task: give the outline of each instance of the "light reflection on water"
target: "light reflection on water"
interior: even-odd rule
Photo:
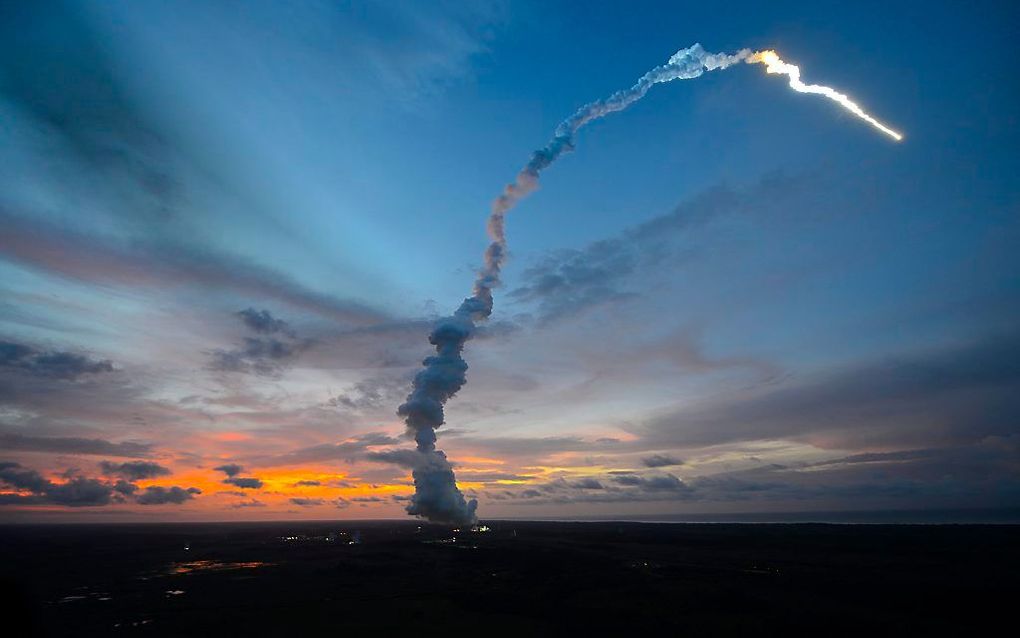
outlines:
[[[196,561],[180,562],[171,564],[167,573],[174,575],[186,574],[203,571],[221,571],[243,569],[252,569],[271,565],[272,564],[259,561],[237,562],[223,562],[211,560],[198,560]]]

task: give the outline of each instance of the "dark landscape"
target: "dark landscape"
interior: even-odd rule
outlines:
[[[978,632],[1009,616],[1016,599],[1020,549],[1018,527],[1007,525],[664,524],[660,523],[488,521],[473,531],[401,521],[349,522],[316,522],[7,526],[0,531],[3,595],[14,635],[292,636],[315,630],[345,635],[379,634],[578,635],[653,631],[688,635],[749,634],[753,635]]]

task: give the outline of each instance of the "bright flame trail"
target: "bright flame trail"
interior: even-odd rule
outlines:
[[[902,134],[888,127],[867,113],[847,96],[829,87],[821,85],[807,85],[801,81],[799,67],[783,61],[775,51],[770,50],[753,53],[745,61],[750,64],[760,63],[766,65],[766,72],[772,74],[783,74],[789,76],[789,86],[798,92],[822,95],[838,103],[845,108],[887,135],[900,142],[903,138]]]
[[[553,137],[543,148],[536,150],[514,179],[492,203],[487,226],[491,242],[485,252],[484,263],[476,278],[473,292],[451,316],[438,321],[428,337],[437,353],[423,360],[423,368],[414,377],[411,393],[397,410],[416,439],[417,451],[410,462],[416,491],[407,509],[408,513],[433,521],[463,525],[475,522],[476,500],[466,500],[458,488],[452,466],[443,452],[436,449],[436,430],[445,422],[444,405],[466,382],[467,364],[462,355],[465,344],[474,334],[478,322],[486,320],[492,313],[493,303],[492,289],[500,285],[501,269],[506,257],[505,216],[519,201],[537,189],[541,172],[565,153],[574,150],[576,132],[590,122],[625,109],[645,96],[654,84],[700,77],[704,72],[726,68],[740,62],[766,64],[769,73],[782,73],[790,76],[790,86],[801,92],[816,93],[829,97],[899,141],[902,136],[876,121],[845,96],[827,87],[803,84],[799,78],[799,69],[782,61],[774,51],[753,53],[748,48],[731,55],[706,52],[698,43],[677,52],[664,64],[649,71],[631,87],[584,106],[558,125]]]

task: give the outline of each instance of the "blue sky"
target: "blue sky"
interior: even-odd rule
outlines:
[[[483,517],[1018,506],[1019,349],[1017,158],[1015,9],[1003,2],[972,9],[955,3],[736,3],[722,10],[693,3],[557,3],[13,2],[0,9],[0,351],[3,518],[210,518],[398,516],[411,487],[407,470],[377,455],[411,446],[395,413],[427,348],[428,326],[467,295],[484,247],[488,203],[575,108],[623,88],[682,48],[699,41],[710,51],[775,48],[811,81],[835,86],[907,136],[896,144],[825,100],[796,93],[757,66],[744,65],[653,88],[643,100],[580,131],[577,149],[544,172],[541,188],[507,218],[511,255],[491,322],[468,346],[469,384],[451,403],[440,441]],[[259,488],[227,484],[223,464],[238,464]],[[110,472],[114,461],[158,465],[144,476]]]

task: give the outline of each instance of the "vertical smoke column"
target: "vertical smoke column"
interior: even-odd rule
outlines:
[[[398,411],[414,434],[419,455],[413,470],[415,493],[407,509],[408,513],[437,522],[469,524],[475,521],[476,500],[466,501],[457,487],[452,467],[444,453],[435,449],[436,429],[444,423],[444,403],[465,384],[468,366],[462,355],[464,345],[471,338],[477,323],[491,316],[493,304],[492,289],[499,285],[502,266],[506,256],[504,217],[519,201],[537,189],[541,172],[565,153],[573,150],[576,132],[590,122],[626,108],[643,97],[653,85],[679,79],[693,79],[708,71],[725,68],[745,59],[751,53],[746,49],[733,55],[707,53],[699,43],[673,54],[667,63],[650,70],[631,87],[584,106],[558,125],[553,138],[542,148],[533,153],[531,159],[493,202],[487,226],[491,242],[484,254],[484,264],[477,275],[472,296],[465,299],[454,314],[437,322],[429,337],[430,343],[435,346],[436,354],[426,358],[414,379],[411,392]]]

